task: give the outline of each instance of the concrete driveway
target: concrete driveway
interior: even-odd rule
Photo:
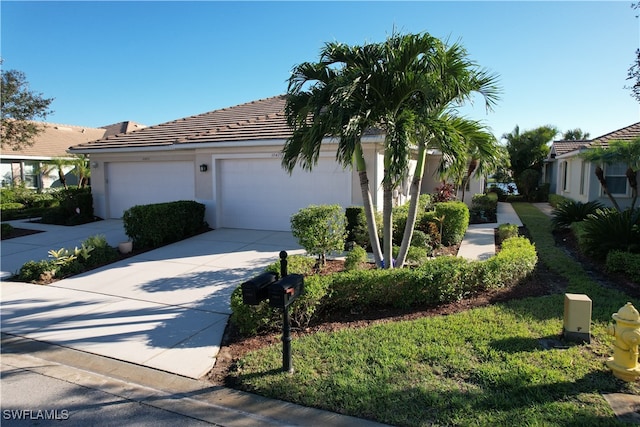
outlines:
[[[267,265],[278,260],[278,253],[283,249],[291,254],[304,252],[289,232],[219,229],[126,259],[104,267],[45,286],[3,281],[1,287],[2,333],[44,341],[193,378],[200,378],[213,366],[230,313],[230,294],[240,283],[259,272]],[[2,241],[2,272],[8,274],[13,273],[27,260],[47,259],[48,249],[72,248],[91,235],[104,234],[113,247],[126,239],[121,221],[110,220],[72,227],[65,227],[13,222],[16,227],[46,229],[43,233]]]

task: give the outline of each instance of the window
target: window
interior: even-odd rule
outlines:
[[[584,196],[585,192],[585,185],[587,169],[586,167],[585,160],[581,161],[580,180],[580,185],[579,194]]]
[[[23,173],[24,174],[23,181],[27,188],[38,188],[39,181],[38,178],[38,163],[34,162],[24,162]]]
[[[614,195],[627,195],[628,193],[627,185],[628,181],[626,175],[625,175],[627,167],[625,164],[621,163],[615,163],[617,164],[605,165],[605,171],[604,176],[610,193]]]
[[[561,163],[561,172],[562,186],[562,190],[566,192],[569,191],[568,168],[568,162],[565,161]]]

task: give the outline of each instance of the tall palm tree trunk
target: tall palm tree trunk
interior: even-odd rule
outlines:
[[[383,246],[384,268],[389,269],[393,268],[393,255],[392,251],[393,247],[393,227],[392,218],[393,196],[393,187],[392,180],[388,173],[391,160],[391,156],[389,150],[385,150],[384,163],[383,194]]]
[[[633,210],[635,207],[638,195],[638,185],[637,176],[638,172],[629,167],[626,172],[627,178],[632,191],[632,198],[631,209]]]
[[[393,186],[390,182],[386,181],[383,184],[383,244],[384,264],[384,268],[389,269],[393,268],[393,252],[392,254],[393,244],[392,238],[393,234],[392,214],[393,200]]]
[[[361,145],[359,143],[354,150],[354,161],[359,177],[361,191],[362,195],[365,214],[370,241],[376,266],[380,266],[382,261],[382,254],[373,207],[372,197],[369,186],[369,182],[366,170],[366,165],[363,154]]]
[[[408,215],[400,248],[396,263],[397,267],[401,267],[404,265],[408,251],[411,242],[417,216],[418,204],[424,172],[426,156],[426,144],[420,144],[417,157],[417,161],[410,189],[410,199]]]
[[[604,173],[603,169],[599,166],[597,166],[595,170],[595,173],[597,178],[601,185],[604,192],[605,192],[616,209],[619,213],[621,211],[619,206],[615,198],[610,193],[607,185],[606,180],[604,177]]]

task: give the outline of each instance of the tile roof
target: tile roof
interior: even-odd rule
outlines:
[[[599,144],[600,145],[608,146],[608,142],[612,140],[631,140],[640,137],[640,121],[631,125],[606,134],[596,138],[590,141],[590,144],[593,145]]]
[[[570,141],[563,140],[559,141],[554,141],[553,143],[552,154],[555,154],[559,156],[578,149],[588,146],[589,141]]]
[[[284,117],[285,95],[273,97],[250,102],[168,122],[127,133],[114,135],[97,140],[76,145],[72,149],[80,152],[97,149],[156,147],[182,144],[273,139],[285,139],[292,134]]]
[[[607,148],[609,141],[616,140],[631,140],[640,137],[640,121],[631,125],[606,134],[591,140],[582,140],[576,141],[562,140],[553,142],[550,157],[553,157],[553,154],[560,156],[567,153],[592,146],[599,145]]]
[[[70,149],[77,152],[90,152],[103,149],[125,149],[156,148],[189,144],[276,140],[284,140],[291,136],[291,131],[287,124],[284,112],[286,101],[286,95],[279,95],[209,112],[164,123],[127,133],[108,136],[98,140],[76,145]],[[381,133],[376,129],[372,129],[365,135],[372,135]]]
[[[17,150],[9,149],[2,150],[2,157],[21,158],[29,157],[32,158],[47,159],[55,157],[68,157],[69,153],[66,151],[69,146],[88,142],[103,137],[105,133],[105,129],[99,128],[92,128],[68,125],[39,122],[37,124],[43,126],[44,130],[34,138],[34,143],[30,146],[23,147]]]
[[[103,137],[107,137],[115,134],[132,132],[132,131],[144,128],[148,126],[131,121],[126,121],[104,126],[100,127],[106,130]]]

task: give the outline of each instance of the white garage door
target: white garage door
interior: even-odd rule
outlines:
[[[195,175],[193,162],[122,162],[122,163],[107,163],[107,189],[109,208],[109,218],[121,218],[124,211],[132,206],[181,200],[195,200]]]
[[[351,206],[351,171],[342,169],[333,158],[321,158],[318,164],[311,173],[298,169],[290,176],[281,168],[280,159],[231,159],[219,160],[217,169],[219,212],[219,226],[229,228],[242,228],[262,230],[290,230],[290,217],[300,209],[312,204],[338,204],[344,207]]]

